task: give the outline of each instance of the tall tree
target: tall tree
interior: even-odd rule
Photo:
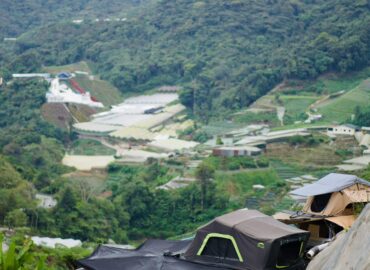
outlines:
[[[196,174],[196,176],[200,183],[201,187],[201,206],[203,211],[204,209],[207,204],[206,200],[207,196],[207,192],[210,184],[213,179],[215,173],[215,169],[210,165],[203,162],[197,167]]]

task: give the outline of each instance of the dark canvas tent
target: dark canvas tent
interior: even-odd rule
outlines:
[[[187,270],[244,269],[302,269],[303,263],[302,259],[309,233],[282,223],[257,211],[242,209],[219,217],[198,230],[194,240],[175,241],[157,240],[149,240],[136,250],[127,250],[101,246],[89,257],[80,261],[79,264],[88,270]]]
[[[235,269],[295,269],[303,263],[301,259],[309,236],[308,232],[296,228],[282,223],[255,210],[249,210],[243,209],[219,217],[197,231],[196,237],[185,254],[185,258],[192,261],[208,263],[214,263]]]
[[[353,213],[346,211],[346,208],[352,204],[357,203],[366,203],[370,201],[370,182],[362,179],[354,175],[331,173],[316,182],[293,191],[291,193],[295,195],[308,197],[306,204],[303,210],[306,213],[310,213],[318,215],[327,216],[348,215]]]

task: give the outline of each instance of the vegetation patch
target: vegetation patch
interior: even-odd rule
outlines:
[[[308,111],[310,105],[314,103],[318,98],[319,97],[312,96],[290,95],[280,95],[278,99],[286,109],[284,117],[284,123],[286,124],[290,124],[295,122],[296,121],[302,121],[307,120],[308,116],[305,111]]]
[[[244,169],[248,169],[265,168],[269,166],[269,162],[267,158],[261,157],[255,158],[247,156],[241,157],[219,157],[211,156],[207,158],[202,161],[206,164],[207,164],[220,171],[225,170],[230,170],[232,171]]]
[[[79,139],[75,141],[74,141],[69,151],[70,156],[71,155],[86,155],[90,156],[99,155],[107,155],[107,156],[111,155],[115,155],[116,151],[104,145],[100,142],[96,140],[88,139]]]
[[[91,79],[87,76],[83,75],[77,75],[76,80],[81,87],[88,92],[97,100],[102,103],[107,107],[121,103],[123,99],[121,94],[118,89],[111,85],[109,82],[98,79]]]
[[[355,112],[357,107],[362,108],[367,107],[370,103],[370,89],[366,83],[368,81],[364,81],[362,84],[353,89],[349,91],[343,95],[337,98],[332,99],[318,108],[320,113],[324,114],[324,122],[338,122],[340,123],[349,120]]]
[[[279,159],[284,162],[289,163],[296,163],[302,166],[324,167],[328,167],[337,165],[342,161],[341,157],[335,154],[335,149],[328,145],[324,144],[320,144],[316,146],[312,146],[298,145],[295,147],[293,147],[287,143],[273,143],[268,145],[266,155],[268,158],[272,158]]]
[[[92,73],[92,72],[89,66],[85,61],[80,61],[82,62],[79,62],[72,64],[57,66],[45,66],[44,69],[45,71],[50,73],[55,74],[63,72],[68,72],[72,73],[78,71],[86,72],[90,74]]]
[[[250,112],[248,111],[236,114],[235,114],[233,118],[236,123],[247,124],[267,124],[273,127],[278,126],[280,125],[280,121],[278,120],[276,110],[271,111],[273,112]]]

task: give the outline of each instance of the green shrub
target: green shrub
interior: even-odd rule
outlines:
[[[45,263],[46,256],[42,255],[41,256],[37,256],[31,253],[30,250],[33,244],[32,240],[30,239],[25,240],[22,247],[18,248],[14,239],[12,239],[9,248],[6,252],[2,249],[4,239],[4,235],[0,235],[0,270],[17,270],[21,269],[26,270],[46,270]]]
[[[269,160],[266,158],[262,157],[256,160],[256,165],[259,167],[264,167],[262,168],[266,167],[269,167]]]
[[[243,158],[239,158],[239,161],[242,167],[245,168],[257,168],[256,163],[254,159],[250,157],[241,157]]]
[[[233,161],[235,162],[229,162],[227,166],[228,170],[239,170],[240,168],[240,163],[238,162]]]
[[[7,214],[5,217],[4,223],[10,228],[13,228],[26,226],[27,222],[27,216],[22,209],[16,209],[7,213]]]

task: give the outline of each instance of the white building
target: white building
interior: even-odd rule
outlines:
[[[46,80],[50,78],[52,76],[48,73],[25,73],[23,74],[12,74],[12,77],[15,78],[44,78]]]
[[[57,202],[52,196],[43,194],[36,194],[36,198],[38,201],[38,207],[49,209],[55,207],[57,204]]]
[[[354,125],[350,124],[343,124],[345,125],[340,125],[328,128],[327,131],[328,135],[345,135],[354,136],[356,132],[360,130],[360,128]]]
[[[68,86],[64,84],[60,84],[58,78],[56,78],[52,80],[50,88],[48,93],[46,93],[46,98],[49,104],[50,103],[73,103],[87,105],[87,106],[103,108],[104,106],[102,103],[93,101],[91,97],[90,93],[87,92],[83,94],[79,94],[72,91]]]

